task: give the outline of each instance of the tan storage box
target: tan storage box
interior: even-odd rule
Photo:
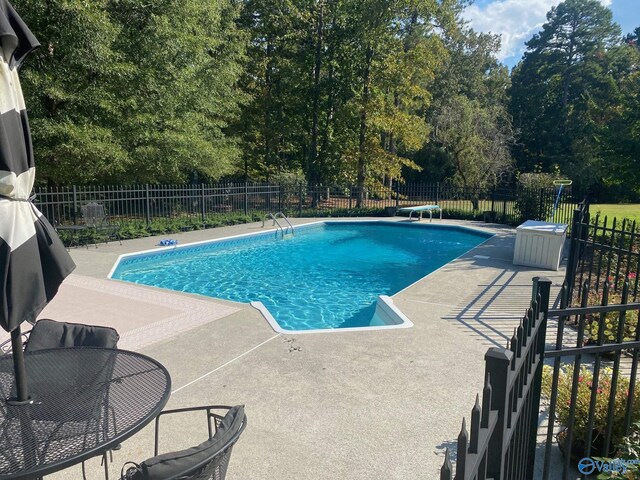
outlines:
[[[516,265],[520,265],[554,270],[558,270],[566,238],[567,226],[568,225],[537,221],[527,221],[517,227],[513,263]]]

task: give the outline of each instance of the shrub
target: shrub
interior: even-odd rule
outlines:
[[[601,329],[603,329],[603,340],[604,344],[617,342],[619,322],[619,318],[618,314],[608,314],[603,316],[602,314],[588,314],[586,319],[587,325],[585,332],[588,338],[587,344],[597,343],[598,337]],[[614,291],[614,281],[613,277],[609,277],[608,282],[610,286],[608,297],[608,304],[622,303],[622,299],[621,292],[625,283],[623,278],[617,281],[617,291]],[[623,341],[634,341],[636,338],[636,332],[637,322],[632,315],[627,315],[624,322]],[[592,290],[589,293],[588,305],[597,305],[601,303],[601,296],[596,292]],[[630,283],[635,280],[636,274],[631,272],[628,277]]]
[[[617,448],[617,459],[596,457],[597,460],[607,463],[616,464],[616,460],[636,460],[640,459],[640,422],[633,424],[629,434],[623,438]],[[618,479],[636,480],[640,478],[640,470],[638,464],[626,463],[626,472],[619,471],[603,472],[597,476],[597,480]]]
[[[553,188],[553,175],[546,173],[524,173],[519,175],[517,193],[515,207],[523,220],[546,220],[551,214],[553,208],[553,204],[549,202],[545,198],[541,198],[541,191],[543,197],[549,190]]]
[[[621,458],[636,459],[640,459],[640,422],[636,422],[631,428],[629,435],[623,438],[621,442],[618,446],[617,451]]]
[[[341,208],[328,210],[308,209],[304,209],[300,212],[302,217],[316,218],[333,217],[375,217],[386,216],[386,212],[385,209],[379,208],[374,208],[365,207],[361,208],[354,208],[350,209],[346,208]]]
[[[586,446],[587,427],[592,390],[596,388],[593,430],[592,434],[592,455],[598,455],[598,446],[601,446],[608,426],[607,419],[608,406],[612,384],[612,370],[608,368],[602,368],[597,386],[593,384],[594,379],[592,372],[583,367],[580,372],[578,379],[573,437],[574,443],[571,447],[571,452],[579,456]],[[629,378],[619,374],[615,393],[611,445],[619,445],[623,438],[625,417],[629,386]],[[573,385],[573,365],[568,365],[560,370],[558,382],[556,419],[562,425],[568,427],[571,403],[571,393]],[[553,369],[545,365],[543,372],[542,392],[548,399],[551,395],[552,375]],[[640,401],[635,401],[631,416],[632,422],[640,422]],[[634,398],[640,398],[640,384],[636,384]],[[558,439],[562,443],[563,437]]]
[[[208,215],[203,223],[201,216],[187,215],[165,218],[155,218],[148,224],[143,220],[133,219],[114,222],[120,224],[119,234],[122,240],[146,237],[153,235],[164,235],[188,231],[247,223],[261,220],[262,216],[257,213],[246,215],[242,213],[224,213]],[[99,242],[105,240],[104,236],[94,230],[88,229],[80,234],[77,239],[80,244]],[[68,232],[61,230],[59,235],[64,244],[70,246],[72,238]]]

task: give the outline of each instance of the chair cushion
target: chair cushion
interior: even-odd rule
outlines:
[[[242,427],[245,418],[244,407],[240,405],[232,407],[221,421],[214,436],[208,440],[195,447],[175,452],[166,453],[147,460],[141,463],[142,479],[147,480],[165,480],[190,473],[193,468],[220,453],[222,448],[234,437]]]
[[[86,346],[91,347],[116,348],[119,336],[116,330],[112,328],[54,321],[49,319],[38,320],[32,330],[28,341],[25,350],[30,352],[45,349]]]

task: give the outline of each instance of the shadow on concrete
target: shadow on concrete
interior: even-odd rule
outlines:
[[[434,453],[439,457],[441,457],[443,463],[445,457],[445,453],[448,448],[449,452],[449,457],[452,463],[455,464],[457,460],[457,440],[448,440],[450,441],[445,441],[436,446],[436,450]]]
[[[466,329],[471,330],[475,336],[479,337],[490,346],[505,347],[527,311],[531,301],[532,281],[533,276],[539,275],[539,271],[533,270],[504,268],[499,270],[491,282],[478,285],[469,292],[461,307],[457,307],[449,314],[443,317],[444,320],[456,322]],[[557,282],[552,287],[552,305],[557,307],[560,286]]]

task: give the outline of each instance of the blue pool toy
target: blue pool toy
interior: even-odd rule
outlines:
[[[161,239],[158,245],[159,246],[176,246],[178,243],[178,241],[174,239],[163,239],[162,241]]]

